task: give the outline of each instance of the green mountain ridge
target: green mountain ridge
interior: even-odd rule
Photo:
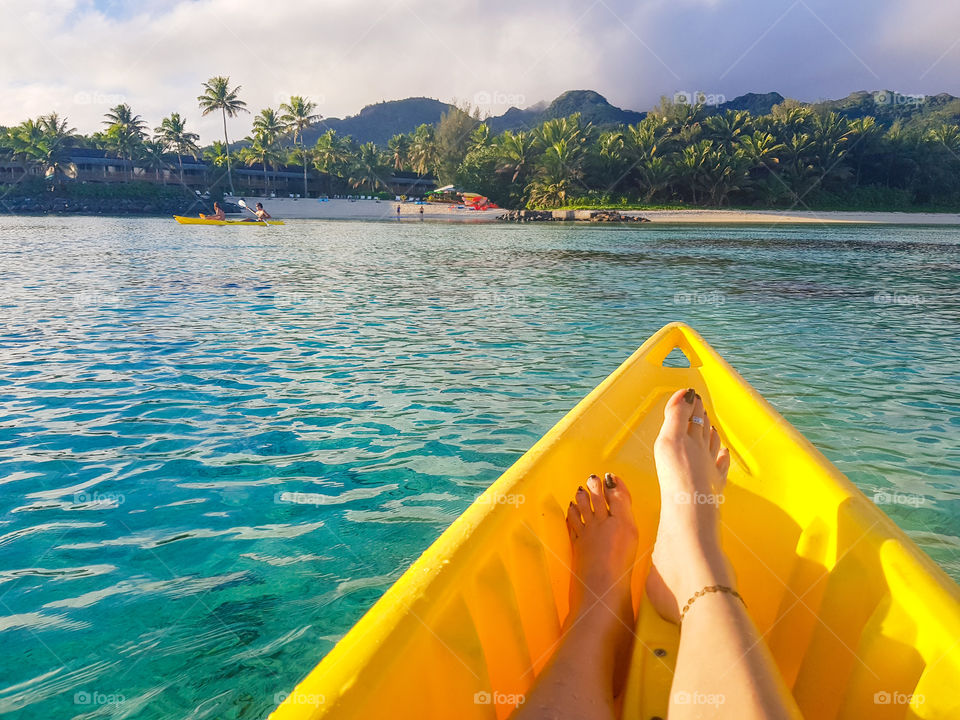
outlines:
[[[873,115],[881,125],[888,127],[899,120],[906,129],[918,128],[922,130],[944,123],[960,123],[960,98],[944,93],[932,96],[907,96],[887,90],[853,92],[844,98],[800,103],[819,110],[835,112],[850,119]],[[340,136],[350,135],[358,142],[372,141],[382,148],[394,134],[411,132],[422,124],[435,125],[451,105],[436,99],[424,97],[412,97],[367,105],[356,115],[340,118],[326,118],[305,133],[305,142],[312,145],[323,132],[333,128]],[[539,103],[526,108],[511,107],[503,113],[485,119],[493,134],[530,129],[549,119],[565,117],[579,112],[585,121],[601,128],[639,123],[648,113],[616,107],[600,94],[591,90],[572,90],[563,93],[549,103]],[[747,93],[717,105],[707,107],[707,114],[718,114],[731,110],[747,111],[754,115],[768,114],[774,106],[787,100],[778,92]]]

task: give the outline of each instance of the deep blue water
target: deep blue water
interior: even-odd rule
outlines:
[[[308,222],[272,228],[182,227],[164,220],[0,218],[0,709],[22,718],[263,718],[403,570],[488,484],[656,329],[670,320],[687,320],[837,465],[893,516],[955,579],[960,573],[960,229],[888,227],[619,228]]]

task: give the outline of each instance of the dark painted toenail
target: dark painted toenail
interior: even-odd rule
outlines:
[[[667,655],[667,651],[661,648],[657,648],[653,651],[656,657],[663,657]]]
[[[592,474],[588,477],[591,479],[594,479],[599,480],[599,478],[596,474]]]
[[[584,488],[581,484],[581,486],[578,486],[578,492],[585,492]]]
[[[693,388],[689,388],[686,392],[683,397],[684,401],[688,403],[692,404],[696,396],[696,392]]]
[[[608,472],[605,475],[605,484],[607,488],[616,488],[616,482],[612,474]]]
[[[695,395],[696,399],[701,400],[702,400],[702,397],[698,394],[700,393],[696,393]]]

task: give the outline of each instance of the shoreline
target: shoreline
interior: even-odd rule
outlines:
[[[677,225],[879,225],[960,226],[960,213],[864,211],[822,211],[687,209],[659,210],[603,210],[541,211],[554,214],[554,224],[618,225],[617,221],[598,223],[588,220],[590,213],[615,212],[630,219],[643,218],[650,220],[641,226]],[[378,201],[373,200],[261,198],[246,196],[245,201],[252,206],[260,200],[275,219],[294,221],[309,220],[410,221],[423,220],[458,223],[519,223],[498,219],[511,211],[502,208],[479,211],[440,203],[418,204],[414,202]],[[84,216],[89,217],[171,217],[174,211],[169,212],[158,203],[123,200],[115,204],[109,202],[59,203],[24,211],[4,212],[0,207],[0,217]],[[229,216],[239,220],[244,215]],[[401,210],[399,217],[396,211],[398,204]]]
[[[960,225],[960,213],[835,211],[739,210],[706,209],[656,210],[609,210],[630,218],[642,217],[650,220],[644,226],[663,224],[771,224],[788,225],[817,224],[930,225]],[[500,217],[511,211],[504,208],[479,211],[441,203],[429,203],[422,205],[414,202],[332,199],[304,199],[245,197],[245,201],[252,206],[257,202],[263,202],[264,206],[274,217],[285,220],[308,219],[337,220],[414,220],[421,217],[425,220],[463,222],[499,222]],[[592,213],[605,212],[599,209],[587,211],[544,211],[554,213],[557,222],[565,224],[569,222],[592,224],[587,217]],[[399,217],[396,211],[399,204],[400,210]]]
[[[642,216],[650,220],[652,224],[684,223],[689,224],[777,224],[792,225],[815,224],[855,225],[860,224],[883,225],[960,225],[960,213],[900,212],[872,211],[819,211],[685,209],[681,210],[636,210],[622,211],[623,215]]]

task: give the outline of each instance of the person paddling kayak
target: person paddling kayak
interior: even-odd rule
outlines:
[[[207,215],[200,213],[199,215],[201,219],[206,219],[217,220],[222,221],[226,219],[225,213],[216,200],[214,203],[214,213],[211,215]]]
[[[272,218],[272,217],[263,207],[262,203],[258,202],[256,205],[256,209],[254,212],[255,218],[247,218],[243,221],[248,222],[258,222],[265,221]]]

